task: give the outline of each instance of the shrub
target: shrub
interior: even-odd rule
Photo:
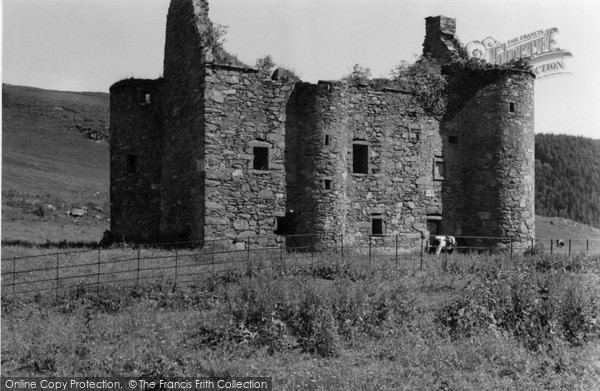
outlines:
[[[598,337],[599,326],[597,319],[599,313],[597,292],[584,292],[586,287],[562,273],[555,271],[552,260],[539,258],[531,267],[524,267],[508,274],[498,274],[496,279],[482,279],[481,284],[465,289],[463,296],[442,307],[436,314],[436,321],[454,337],[468,337],[486,328],[495,327],[502,329],[516,336],[526,348],[533,351],[551,349],[560,339],[571,344],[580,344],[583,340]]]

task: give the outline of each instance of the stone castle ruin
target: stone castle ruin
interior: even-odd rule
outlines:
[[[318,244],[339,243],[342,234],[346,243],[359,243],[372,235],[397,235],[404,240],[417,240],[431,234],[498,237],[495,246],[511,242],[530,243],[534,233],[534,159],[533,74],[524,70],[486,71],[461,75],[471,86],[448,94],[448,110],[442,119],[429,114],[408,90],[381,85],[319,80],[317,84],[303,83],[279,70],[269,77],[253,68],[219,63],[206,47],[208,8],[205,0],[172,0],[167,18],[164,77],[156,80],[128,79],[117,82],[110,88],[111,166],[111,232],[121,239],[142,242],[229,240],[231,244],[255,237],[277,233],[313,233]],[[455,34],[455,19],[440,16],[427,18],[424,54],[433,64],[432,69],[447,75],[446,65],[452,62],[460,50]]]

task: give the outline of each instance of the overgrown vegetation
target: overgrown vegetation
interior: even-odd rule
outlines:
[[[540,256],[510,260],[503,256],[449,256],[445,270],[436,258],[428,258],[422,271],[415,259],[407,254],[396,269],[391,263],[379,268],[361,264],[332,265],[325,262],[306,268],[289,267],[259,270],[254,273],[231,273],[192,288],[174,290],[169,282],[130,287],[103,289],[81,286],[57,298],[40,295],[27,301],[2,297],[2,375],[129,375],[156,379],[184,375],[223,376],[272,375],[277,389],[353,389],[371,387],[378,389],[566,389],[596,389],[600,384],[600,299],[598,257],[556,257]]]
[[[447,82],[435,65],[422,59],[414,64],[409,64],[403,61],[392,70],[392,77],[395,82],[399,83],[401,87],[411,92],[415,97],[418,103],[422,106],[426,113],[440,120],[445,114],[447,102]]]
[[[357,63],[352,66],[352,67],[349,73],[341,79],[344,80],[354,85],[367,84],[371,78],[371,69],[363,66]]]
[[[263,57],[256,60],[255,64],[255,68],[259,70],[259,74],[260,73],[264,76],[270,76],[273,71],[275,67],[275,63],[270,55],[267,55]]]

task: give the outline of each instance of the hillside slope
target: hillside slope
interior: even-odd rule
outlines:
[[[600,140],[563,135],[537,134],[535,150],[536,162],[536,213],[545,216],[555,216],[567,218],[600,228]]]
[[[2,239],[49,240],[97,240],[108,226],[109,153],[108,141],[109,94],[52,91],[20,86],[3,85],[2,160]],[[65,214],[74,206],[88,206],[90,213],[82,218],[74,219]]]

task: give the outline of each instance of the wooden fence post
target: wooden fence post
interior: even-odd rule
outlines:
[[[12,292],[14,295],[15,291],[15,285],[16,267],[16,257],[13,257],[12,270]]]
[[[56,255],[56,296],[58,296],[59,282],[59,252],[57,252]]]
[[[395,267],[398,268],[398,234],[396,234],[395,237]]]
[[[571,239],[569,239],[568,255],[571,256]]]
[[[344,264],[344,236],[345,235],[341,234],[341,262],[343,266]]]
[[[140,284],[139,283],[140,275],[140,248],[138,245],[137,258],[137,270],[136,285]]]
[[[535,240],[532,236],[531,241],[531,253],[533,256],[534,252]]]
[[[423,270],[423,265],[424,247],[424,239],[422,236],[421,241],[421,246],[420,263],[420,270]]]
[[[246,243],[247,249],[247,268],[250,275],[251,277],[252,275],[252,267],[251,263],[250,246],[250,238],[248,238]]]
[[[552,256],[553,252],[553,244],[554,240],[552,239],[550,239],[550,253]]]
[[[101,250],[99,247],[98,252],[98,259],[97,278],[97,299],[99,295],[100,276],[101,270]]]
[[[586,239],[586,255],[589,254],[589,239]]]
[[[369,241],[368,252],[369,264],[369,268],[371,268],[372,263],[371,254],[372,248],[371,250],[372,242],[371,244],[372,235],[369,235]]]
[[[175,292],[177,284],[178,268],[178,246],[177,244],[175,251],[175,272],[174,279],[173,292]]]

